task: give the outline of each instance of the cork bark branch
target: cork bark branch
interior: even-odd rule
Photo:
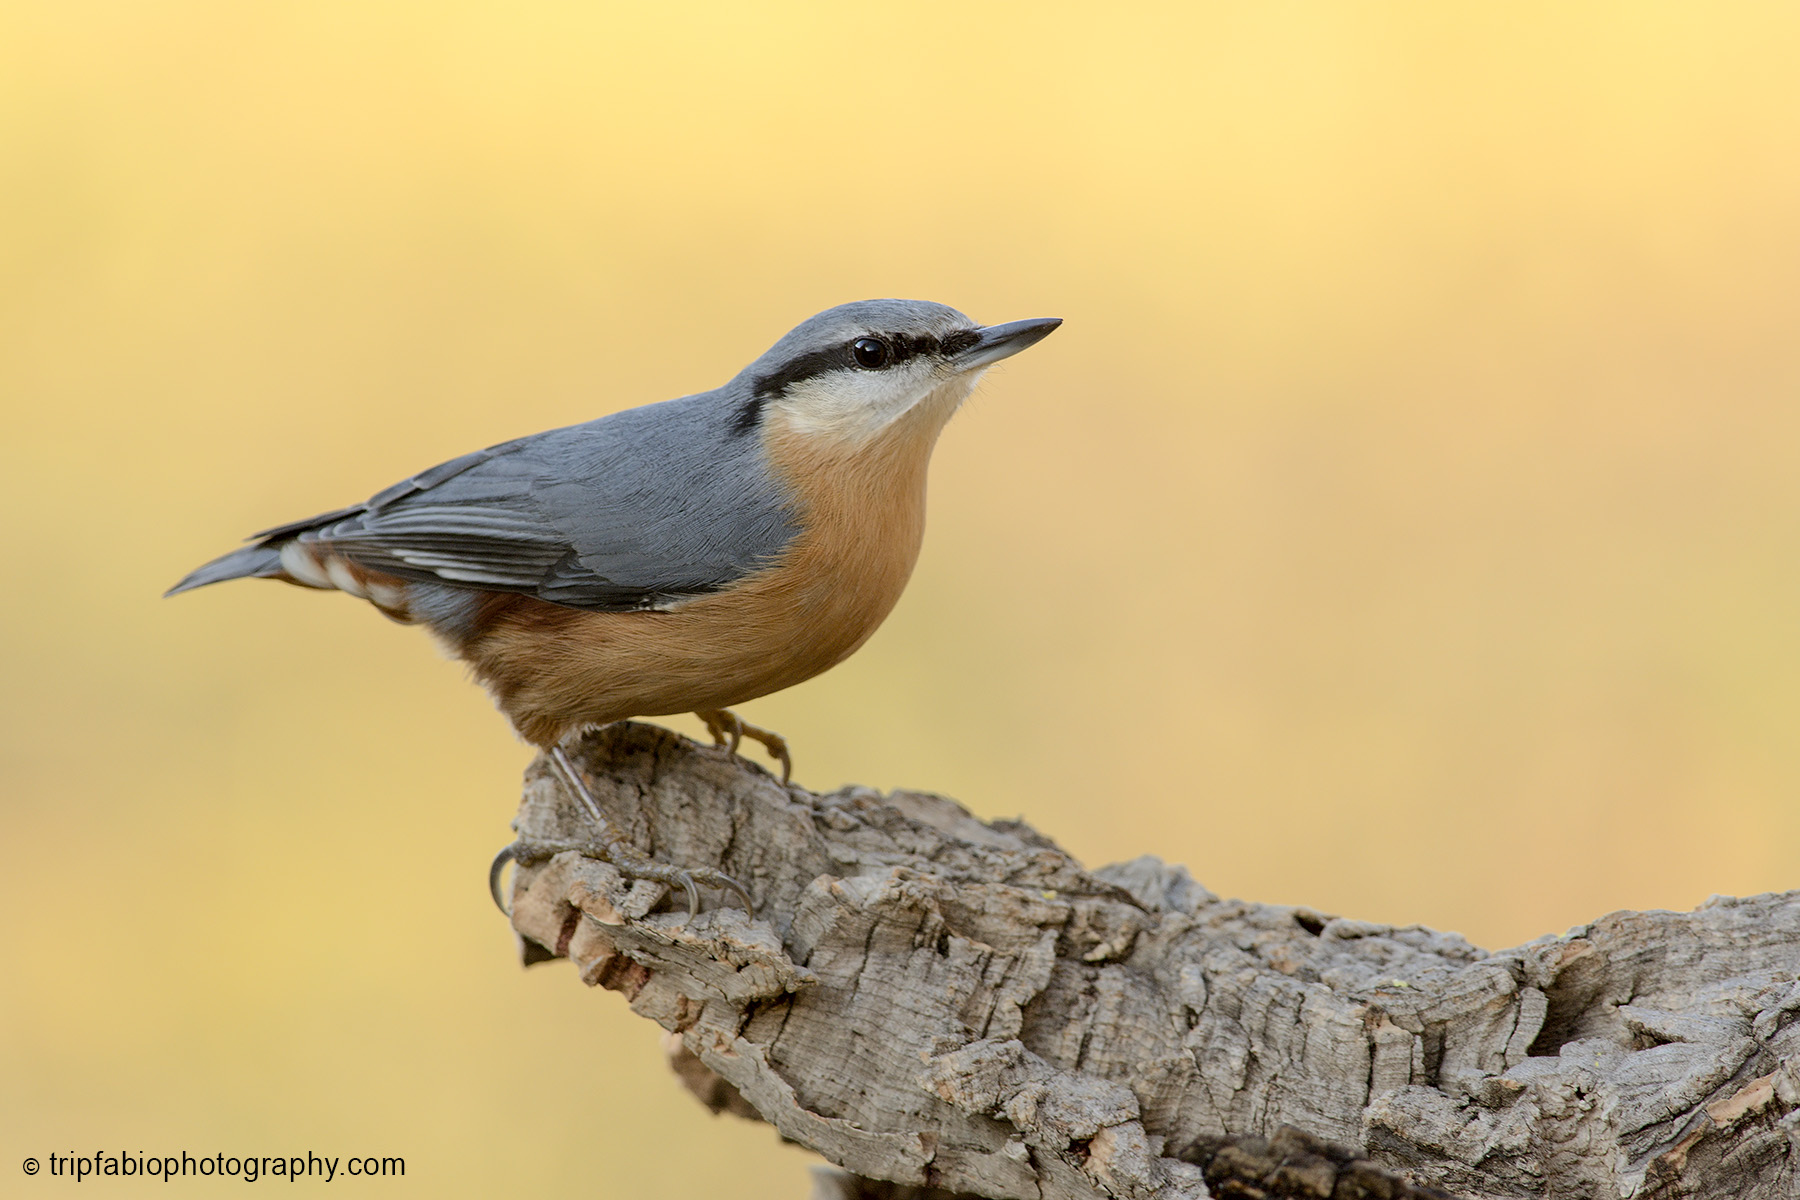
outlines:
[[[782,785],[757,767],[653,726],[624,724],[587,736],[575,755],[608,817],[639,848],[667,862],[724,869],[752,890],[754,918],[715,893],[691,923],[680,895],[566,851],[516,870],[511,911],[528,960],[569,958],[585,983],[615,991],[664,1030],[676,1074],[710,1107],[761,1119],[842,1169],[819,1179],[818,1196],[1100,1198],[1243,1196],[1677,1197],[1786,1198],[1800,1195],[1800,892],[1714,901],[1694,912],[1614,913],[1570,932],[1494,953],[1425,927],[1393,927],[1306,910],[1217,898],[1180,869],[1148,857],[1090,872],[1023,823],[981,823],[949,799],[850,787],[824,796]],[[529,770],[517,825],[522,842],[579,839],[587,834],[575,805],[541,760]]]

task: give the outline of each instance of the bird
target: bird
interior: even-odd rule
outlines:
[[[359,597],[396,622],[422,625],[469,667],[523,740],[543,750],[599,832],[577,850],[613,863],[623,875],[681,886],[697,912],[697,884],[749,893],[723,872],[653,862],[614,835],[563,747],[571,735],[631,718],[694,713],[732,754],[745,736],[763,744],[789,779],[793,762],[784,738],[740,719],[731,708],[819,675],[860,648],[894,608],[917,561],[925,524],[927,468],[940,433],[990,366],[1041,341],[1062,323],[1054,317],[981,326],[950,306],[917,300],[875,299],[837,305],[800,323],[720,387],[493,445],[431,467],[356,504],[254,533],[246,545],[192,570],[166,596],[237,578],[262,578]],[[516,843],[497,857],[489,879],[495,895],[504,862],[544,856],[548,846]]]

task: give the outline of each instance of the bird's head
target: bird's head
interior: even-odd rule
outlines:
[[[925,418],[934,433],[969,393],[987,367],[1038,342],[1061,324],[1060,318],[1034,319],[983,327],[946,305],[921,301],[884,299],[852,302],[819,313],[787,333],[739,376],[751,394],[739,417],[745,432],[774,418],[795,434],[857,445],[867,443],[910,412]]]

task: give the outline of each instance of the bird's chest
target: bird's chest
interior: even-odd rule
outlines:
[[[771,439],[769,462],[792,496],[798,532],[775,560],[721,591],[656,612],[585,612],[512,597],[500,619],[458,648],[525,736],[545,745],[571,728],[632,717],[724,708],[799,683],[841,662],[872,635],[897,602],[914,567],[923,538],[926,470],[938,423],[900,424],[889,436],[849,451],[833,451],[815,441]]]
[[[813,674],[841,660],[865,642],[898,602],[917,560],[924,536],[927,448],[922,453],[902,445],[886,452],[814,464],[795,491],[803,513],[802,530],[779,561],[738,594],[746,612],[753,612],[769,642],[787,646],[796,668]]]

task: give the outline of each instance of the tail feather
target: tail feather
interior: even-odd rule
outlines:
[[[243,547],[207,563],[196,569],[165,593],[165,597],[226,580],[251,577],[266,578],[284,575],[278,549],[265,544],[257,544]]]

